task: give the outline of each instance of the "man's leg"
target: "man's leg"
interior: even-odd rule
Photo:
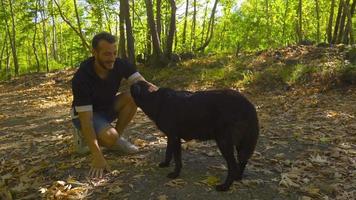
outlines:
[[[129,92],[125,92],[118,95],[118,101],[116,102],[115,109],[118,113],[118,118],[115,129],[120,137],[121,137],[125,129],[134,116],[137,110],[137,107],[134,101]]]

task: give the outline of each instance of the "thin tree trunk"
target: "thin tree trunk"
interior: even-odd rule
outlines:
[[[350,6],[349,4],[345,4],[344,7],[345,12],[347,16],[347,22],[344,33],[343,38],[343,43],[346,44],[353,43],[352,25],[352,15],[351,11]],[[351,7],[352,8],[354,6],[355,2],[356,1],[354,1]]]
[[[158,66],[163,66],[165,65],[165,61],[163,60],[161,47],[160,42],[157,31],[154,19],[153,10],[152,0],[145,0],[146,5],[147,17],[148,22],[152,40],[153,48],[153,55],[152,64]]]
[[[13,58],[15,71],[15,76],[19,75],[19,67],[17,54],[16,41],[16,30],[15,13],[13,11],[13,4],[12,0],[9,0],[10,11],[11,17],[12,29],[12,33],[10,36],[10,32],[8,28],[9,35]],[[6,23],[8,23],[7,20],[6,21],[5,19]],[[3,4],[4,10],[5,8]]]
[[[320,43],[320,12],[319,14],[320,10],[319,5],[319,0],[315,0],[316,17],[317,19],[317,38],[316,36],[317,40],[317,43]]]
[[[183,32],[182,41],[183,49],[187,49],[185,48],[186,38],[186,34],[187,24],[188,8],[189,4],[189,0],[186,0],[186,5],[185,14],[184,23]]]
[[[54,13],[54,4],[53,0],[51,0],[51,12],[52,28],[52,55],[54,60],[58,61],[59,59],[58,60],[57,45],[57,40],[56,27],[56,23]]]
[[[219,0],[215,0],[213,8],[211,13],[210,20],[208,26],[207,38],[206,39],[204,43],[205,44],[201,44],[203,45],[197,49],[196,50],[196,51],[200,51],[204,52],[205,48],[207,47],[211,40],[213,36],[214,27],[215,21],[215,16],[217,5]]]
[[[353,31],[352,24],[352,18],[354,14],[356,5],[356,1],[354,0],[352,5],[351,8],[350,12],[351,16],[348,18],[351,19],[350,24],[349,30],[350,38],[350,44],[354,44],[354,38],[353,33],[352,29]]]
[[[125,28],[125,13],[124,0],[120,0],[120,6],[119,23],[120,36],[119,43],[119,57],[122,58],[127,58],[126,49]]]
[[[35,56],[36,62],[36,71],[39,72],[40,70],[40,65],[38,56],[37,52],[36,43],[37,31],[38,9],[38,0],[36,0],[35,3],[35,17],[34,28],[33,43],[32,41],[33,52]]]
[[[169,33],[167,38],[167,42],[166,55],[169,60],[171,59],[173,43],[175,33],[176,29],[176,5],[175,0],[169,0],[171,8],[171,16],[170,20]]]
[[[5,50],[5,48],[7,45],[7,36],[8,38],[7,30],[5,30],[4,44],[3,44],[0,55],[0,71],[2,68],[2,63]]]
[[[147,60],[147,56],[150,55],[151,55],[152,51],[152,41],[151,37],[150,28],[149,24],[147,22],[146,35],[146,52],[145,50],[146,55],[145,56],[145,60]]]
[[[202,26],[201,39],[200,43],[203,44],[205,34],[203,33],[205,33],[206,23],[207,10],[209,2],[209,0],[207,0],[206,5],[204,12],[203,24]]]
[[[45,7],[46,3],[45,5],[45,0],[43,0],[42,3],[41,16],[42,14],[42,21],[43,37],[43,41],[45,49],[45,55],[46,67],[46,71],[49,72],[49,63],[48,59],[49,61],[48,51],[47,40],[47,36],[46,23],[47,17],[45,13]]]
[[[11,79],[10,65],[11,65],[10,55],[8,45],[6,45],[6,70],[5,75],[7,80]],[[10,39],[11,38],[10,34],[9,33],[10,33],[8,30],[8,35]],[[11,44],[11,41],[10,42]]]
[[[131,0],[132,2],[132,30],[134,30],[135,24],[135,0]]]
[[[82,42],[84,48],[89,52],[90,52],[90,47],[82,33],[81,28],[79,28],[79,32],[64,15],[60,7],[60,6],[56,0],[53,0],[57,7],[60,15],[63,21],[65,21],[72,29],[80,38]],[[75,8],[76,11],[77,9],[76,4],[76,0],[74,0],[76,10]],[[77,15],[79,18],[78,14]],[[77,19],[78,21],[78,18]]]
[[[339,31],[337,39],[337,43],[341,43],[343,39],[343,35],[345,30],[345,21],[347,14],[347,10],[345,8],[346,5],[349,5],[349,1],[351,0],[347,0],[343,2],[342,7],[343,10],[342,15],[340,22]]]
[[[334,30],[333,36],[332,38],[332,42],[334,45],[337,41],[339,27],[342,13],[343,9],[342,9],[344,1],[342,0],[340,0],[339,5],[338,12],[335,25]]]
[[[124,2],[125,11],[124,16],[125,14],[126,32],[127,44],[128,54],[128,58],[130,62],[134,65],[136,65],[135,56],[134,39],[132,31],[132,29],[130,17],[129,1],[127,0],[122,1]]]
[[[110,34],[112,34],[112,30],[111,25],[109,13],[107,12],[106,5],[103,5],[104,13],[106,21],[107,26]]]
[[[303,32],[302,23],[303,25],[302,20],[302,0],[299,0],[298,7],[298,18],[299,16],[298,25],[298,39],[300,43],[303,39]]]
[[[289,0],[286,0],[286,7],[283,18],[283,27],[282,36],[284,43],[285,46],[286,44],[286,40],[285,42],[286,37],[285,36],[286,24],[286,20],[289,8]]]
[[[196,0],[193,0],[193,16],[192,21],[191,36],[191,43],[192,47],[191,45],[192,48],[190,49],[195,49],[196,47],[195,35],[196,23],[196,16],[197,12],[196,7]]]
[[[270,45],[271,38],[270,40],[271,34],[271,26],[270,22],[269,9],[269,4],[268,0],[265,0],[265,6],[267,26],[267,40]]]
[[[331,3],[330,12],[328,25],[327,30],[327,39],[329,44],[333,43],[332,42],[332,28],[333,20],[334,12],[335,0],[332,0]]]
[[[161,0],[157,0],[156,5],[156,24],[158,37],[161,42],[162,42],[161,37],[162,28],[161,19],[161,7],[162,3]]]

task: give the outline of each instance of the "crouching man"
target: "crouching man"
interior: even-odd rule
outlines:
[[[94,36],[92,43],[92,50],[93,56],[85,60],[81,63],[72,80],[72,86],[73,100],[71,112],[72,121],[76,129],[74,136],[75,144],[81,144],[80,138],[84,138],[86,147],[91,153],[92,157],[91,168],[88,176],[101,178],[105,170],[110,171],[109,166],[100,150],[99,145],[128,154],[136,153],[139,149],[122,137],[125,128],[136,113],[137,108],[129,92],[117,94],[119,89],[121,80],[124,78],[131,84],[139,80],[146,80],[136,70],[134,66],[126,61],[117,57],[117,45],[115,36],[105,32],[102,32]],[[115,128],[110,124],[116,119],[118,119]],[[80,152],[86,151],[77,145],[76,150]],[[151,84],[155,89],[155,86]]]

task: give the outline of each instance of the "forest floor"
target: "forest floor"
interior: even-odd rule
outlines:
[[[218,65],[220,61],[206,64],[204,59],[198,61],[185,61],[181,66],[173,67],[155,75],[149,74],[148,69],[142,69],[143,73],[147,73],[148,80],[154,80],[160,87],[167,86],[177,89],[195,90],[226,87],[230,84],[237,88],[255,104],[258,112],[261,130],[257,148],[246,169],[246,175],[242,181],[234,183],[229,192],[215,192],[214,185],[224,180],[226,175],[226,164],[213,141],[204,142],[194,141],[184,143],[182,152],[183,168],[179,179],[171,180],[166,177],[173,167],[161,169],[157,165],[164,157],[166,139],[149,119],[139,110],[133,121],[127,129],[127,137],[141,149],[139,154],[127,156],[104,150],[107,159],[113,171],[100,180],[91,180],[86,177],[89,169],[90,156],[73,154],[71,126],[69,108],[72,100],[70,86],[70,81],[75,69],[68,69],[45,74],[35,74],[22,76],[10,81],[0,83],[0,199],[157,199],[161,200],[170,199],[281,199],[356,199],[356,84],[335,86],[326,88],[324,84],[305,84],[276,88],[262,89],[253,84],[243,87],[225,80],[233,80],[233,76],[213,82],[204,80],[214,75],[210,70],[212,65]],[[188,81],[184,73],[200,74]],[[197,63],[201,65],[200,69],[193,68]]]

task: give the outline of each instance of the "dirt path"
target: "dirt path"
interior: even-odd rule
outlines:
[[[69,80],[73,71],[64,71],[51,74],[26,76],[12,82],[0,84],[0,199],[27,199],[52,198],[65,199],[71,197],[93,199],[235,199],[356,199],[356,88],[350,88],[321,92],[314,88],[295,89],[287,92],[272,92],[258,93],[245,91],[245,93],[257,107],[261,126],[261,136],[259,140],[257,150],[247,166],[246,177],[242,182],[235,183],[229,192],[221,193],[215,191],[213,185],[225,179],[226,171],[225,163],[214,142],[192,142],[184,144],[183,159],[184,163],[180,179],[172,181],[165,177],[173,168],[159,169],[156,164],[163,158],[166,140],[144,114],[140,110],[127,130],[130,140],[140,146],[141,153],[133,156],[122,156],[117,153],[105,151],[105,155],[114,171],[102,181],[88,181],[85,177],[90,159],[86,156],[72,154],[71,133],[71,124],[68,114],[71,98]]]

